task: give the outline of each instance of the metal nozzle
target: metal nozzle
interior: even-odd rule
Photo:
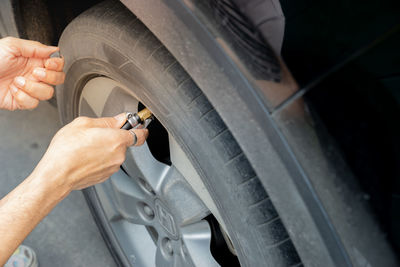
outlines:
[[[140,129],[142,128],[146,128],[151,122],[154,118],[151,112],[146,108],[139,112],[134,114],[128,112],[127,115],[127,122],[120,128],[123,129],[128,130],[134,128]]]
[[[137,113],[137,114],[142,122],[143,122],[152,117],[152,115],[151,111],[146,108],[144,109]]]

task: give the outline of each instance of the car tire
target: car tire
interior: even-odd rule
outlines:
[[[201,90],[159,40],[127,9],[118,1],[105,1],[90,9],[71,22],[63,33],[60,42],[61,53],[67,62],[65,66],[66,76],[65,84],[57,87],[57,98],[60,115],[63,125],[71,122],[78,114],[77,102],[84,84],[94,77],[108,77],[130,88],[140,101],[151,110],[162,124],[174,137],[188,156],[198,172],[217,207],[224,221],[242,266],[287,266],[300,265],[300,259],[278,214],[246,157],[237,143],[231,133]],[[132,262],[122,249],[107,221],[102,205],[97,196],[95,187],[84,189],[85,196],[105,241],[118,265],[131,266]],[[137,83],[141,86],[130,86]]]

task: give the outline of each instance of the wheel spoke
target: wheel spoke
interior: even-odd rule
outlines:
[[[176,254],[178,255],[174,255],[174,259],[173,266],[176,267],[181,267],[194,266],[193,263],[184,258],[185,257],[181,254]]]
[[[142,145],[144,146],[130,148],[128,149],[125,163],[123,165],[128,174],[132,177],[137,177],[145,180],[150,186],[156,192],[161,185],[170,166],[168,166],[155,160],[148,148],[147,144]]]
[[[173,267],[183,267],[194,266],[190,259],[190,258],[185,257],[184,253],[182,249],[182,242],[179,240],[171,240],[166,237],[159,239],[157,244],[156,261],[156,267],[162,266],[162,267],[166,266]]]
[[[134,266],[149,267],[154,267],[154,258],[157,249],[156,245],[151,238],[143,225],[137,225],[129,222],[125,220],[117,220],[119,221],[111,222],[113,230],[119,237],[118,241],[122,248],[123,248],[128,259]]]
[[[98,117],[97,115],[92,108],[88,102],[85,98],[83,98],[81,99],[80,110],[81,110],[80,115],[83,116],[94,118]]]
[[[128,176],[121,170],[115,174],[103,185],[98,185],[108,189],[109,190],[103,190],[103,194],[107,191],[108,198],[113,204],[112,208],[116,209],[121,217],[132,223],[145,225],[149,224],[153,216],[151,214],[153,210],[152,203],[153,202],[152,198],[145,193],[138,184],[138,183]]]
[[[189,257],[195,266],[219,266],[219,265],[212,256],[210,248],[211,238],[211,232],[210,227],[207,221],[203,220],[194,224],[187,225],[181,229],[182,233],[184,257]]]
[[[173,258],[168,258],[167,256],[163,255],[163,253],[160,246],[158,246],[156,254],[156,266],[159,267],[169,267],[173,266]]]
[[[112,197],[111,192],[113,191],[109,180],[108,180],[100,184],[98,184],[94,186],[96,190],[96,192],[98,196],[102,201],[102,206],[105,213],[109,221],[115,221],[121,218],[121,216]]]
[[[178,226],[186,225],[200,220],[210,214],[210,211],[196,195],[181,173],[172,165],[165,173],[164,177],[156,192],[168,206],[172,214],[174,214],[175,222]]]
[[[174,165],[168,166],[155,160],[150,153],[146,144],[140,147],[136,147],[129,150],[127,158],[123,166],[130,176],[142,178],[146,184],[144,187],[149,191],[152,192],[169,205],[169,208],[176,218],[177,225],[183,225],[195,222],[205,217],[210,213],[208,209],[196,195],[181,173],[176,169]]]

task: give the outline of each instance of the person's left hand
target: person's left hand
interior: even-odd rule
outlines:
[[[64,58],[50,58],[51,54],[59,50],[59,47],[47,46],[38,42],[9,37],[0,39],[0,109],[14,110],[17,109],[31,109],[36,108],[40,100],[48,100],[53,96],[54,90],[51,85],[63,84],[65,78],[65,74],[62,70],[64,65]]]

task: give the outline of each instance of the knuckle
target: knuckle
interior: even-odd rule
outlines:
[[[74,121],[76,124],[83,125],[87,125],[89,120],[89,118],[88,117],[80,116],[82,117],[78,117],[74,119]]]
[[[126,156],[125,158],[125,153],[121,154],[118,158],[117,156],[117,162],[118,166],[122,165],[122,164],[125,160]]]

